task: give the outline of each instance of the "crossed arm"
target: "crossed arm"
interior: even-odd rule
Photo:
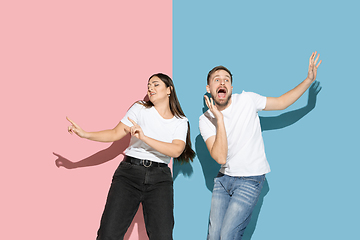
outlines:
[[[135,122],[129,118],[133,125],[132,127],[129,127],[120,121],[118,125],[115,128],[96,132],[88,132],[84,131],[81,127],[67,117],[67,120],[72,124],[68,127],[68,131],[70,134],[74,133],[80,137],[95,141],[102,142],[113,142],[119,140],[125,136],[129,133],[133,136],[139,139],[157,151],[167,156],[175,158],[179,157],[183,151],[185,147],[185,141],[175,139],[170,143],[159,141],[144,135],[142,130],[140,126]]]

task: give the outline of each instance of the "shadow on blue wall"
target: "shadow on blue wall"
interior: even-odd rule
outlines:
[[[315,81],[308,90],[308,100],[307,105],[302,108],[284,113],[278,116],[270,117],[260,117],[260,122],[262,131],[274,130],[284,128],[293,124],[298,121],[312,110],[315,108],[317,96],[321,89],[319,81]],[[211,193],[213,189],[213,180],[219,171],[221,166],[214,160],[211,157],[202,136],[199,134],[195,140],[195,145],[196,153],[202,168],[206,186]],[[250,240],[255,230],[257,222],[263,202],[265,196],[270,190],[267,179],[266,179],[260,196],[257,204],[253,212],[251,221],[246,230],[243,237],[244,240]],[[186,164],[182,165],[174,165],[174,173],[182,173],[186,176],[190,176],[193,171],[190,164]],[[203,113],[208,110],[204,100],[203,103]],[[209,96],[208,93],[204,93]]]
[[[177,161],[173,161],[173,178],[174,182],[176,178],[179,174],[181,174],[186,177],[190,177],[193,173],[193,169],[191,163],[186,163],[182,164]]]

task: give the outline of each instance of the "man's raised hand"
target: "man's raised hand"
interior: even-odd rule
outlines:
[[[309,60],[309,67],[308,74],[307,78],[312,82],[316,80],[317,70],[317,69],[320,65],[322,61],[321,59],[319,62],[318,62],[320,54],[319,53],[318,55],[316,50],[315,52],[313,52]]]
[[[204,95],[205,101],[205,102],[207,106],[213,114],[214,115],[216,119],[222,118],[223,116],[221,112],[220,112],[216,106],[215,104],[214,106],[213,100],[212,98],[208,99],[210,98],[206,95]]]

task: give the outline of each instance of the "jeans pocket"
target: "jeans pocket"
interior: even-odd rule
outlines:
[[[221,181],[220,181],[222,178],[223,177],[226,175],[224,174],[220,172],[219,172],[215,178],[214,179],[214,187],[215,185],[215,184],[220,183],[222,185]]]
[[[119,165],[117,169],[115,171],[113,175],[113,177],[115,177],[121,175],[121,171],[125,171],[132,168],[132,164],[127,162],[122,161]]]
[[[220,172],[218,172],[217,176],[214,178],[220,178],[224,176],[226,174],[224,174]]]
[[[261,175],[259,176],[254,176],[244,177],[245,180],[250,181],[256,183],[256,186],[260,185],[264,180],[265,179],[265,175]]]
[[[160,167],[161,171],[167,175],[171,176],[171,171],[169,167]]]
[[[128,169],[132,168],[132,164],[127,162],[122,161],[119,166],[118,169],[120,168],[123,169]]]

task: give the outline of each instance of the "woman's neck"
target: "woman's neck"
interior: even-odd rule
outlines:
[[[157,111],[161,116],[162,117],[165,119],[170,119],[174,117],[174,116],[171,111],[170,108],[169,104],[167,101],[166,103],[160,104],[161,103],[154,105],[154,106]]]

